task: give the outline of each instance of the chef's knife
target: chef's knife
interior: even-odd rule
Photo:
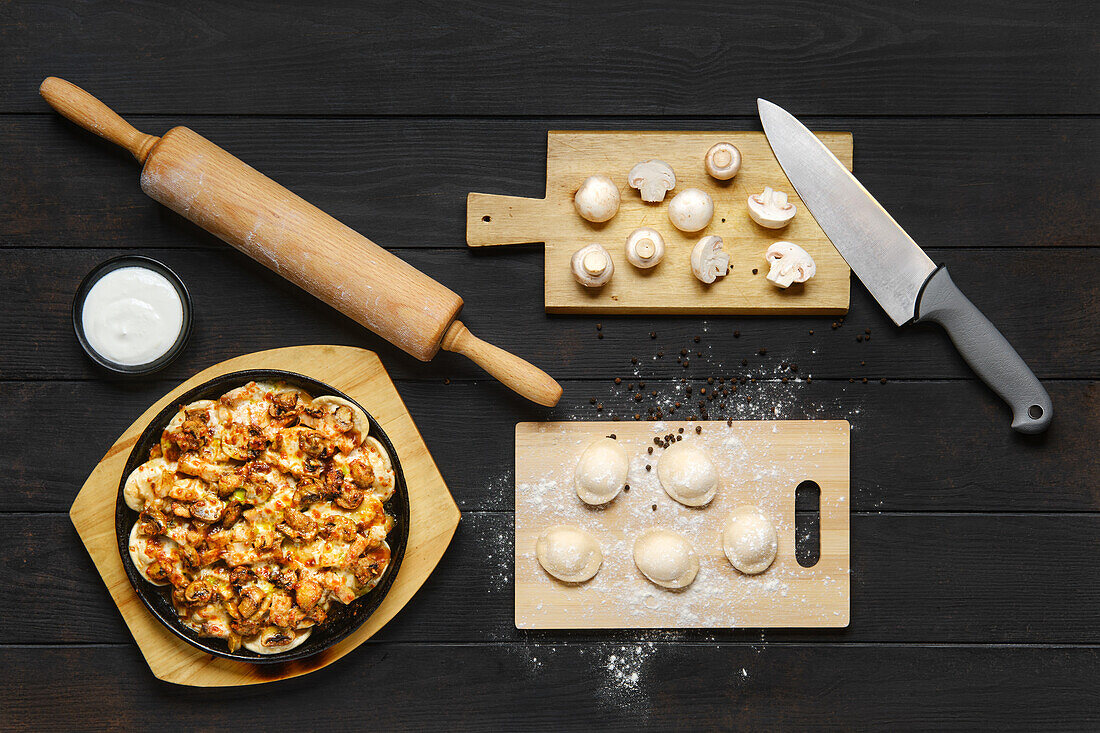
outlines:
[[[1053,416],[1052,401],[1036,377],[999,331],[953,283],[945,266],[937,266],[812,132],[782,108],[761,98],[757,103],[764,130],[775,156],[795,189],[829,239],[891,319],[899,326],[912,321],[934,321],[943,327],[966,362],[1013,410],[1012,428],[1023,433],[1040,433],[1048,427]]]

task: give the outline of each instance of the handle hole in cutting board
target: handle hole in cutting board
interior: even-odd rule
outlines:
[[[795,556],[800,566],[808,568],[815,566],[820,558],[820,488],[817,483],[811,480],[802,481],[796,488],[795,497]]]

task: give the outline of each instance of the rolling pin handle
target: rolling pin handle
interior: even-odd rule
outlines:
[[[562,387],[545,372],[524,360],[473,335],[462,322],[456,320],[449,327],[442,340],[442,349],[461,354],[475,362],[503,384],[517,393],[538,404],[550,407],[556,405],[562,394]]]
[[[89,131],[129,151],[140,163],[144,163],[154,145],[159,141],[159,137],[141,133],[101,101],[76,85],[56,77],[47,77],[40,86],[40,94],[56,111],[66,118]]]

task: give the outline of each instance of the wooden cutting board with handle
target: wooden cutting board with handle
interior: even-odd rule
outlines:
[[[515,551],[515,625],[521,629],[844,627],[849,624],[849,422],[842,420],[813,421],[595,422],[519,423],[516,428]],[[719,491],[707,507],[691,509],[672,500],[659,485],[656,468],[663,450],[652,440],[671,434],[696,443],[712,457],[718,469]],[[648,581],[633,565],[633,540],[649,527],[664,527],[680,533],[693,545],[702,565],[694,583],[680,591],[669,591]],[[745,503],[757,505],[775,523],[779,539],[778,556],[770,568],[758,575],[741,575],[725,558],[720,539],[721,528],[731,509]],[[580,584],[560,583],[545,572],[534,555],[537,537],[556,524],[572,524],[593,534],[603,549],[604,563],[595,578]],[[613,434],[630,456],[629,488],[604,507],[589,507],[578,499],[572,482],[577,460],[591,441]],[[800,484],[812,495],[815,484],[819,494],[819,544],[817,561],[807,568],[801,565],[795,554],[796,496]]]
[[[467,244],[476,247],[545,241],[545,310],[551,312],[647,314],[842,314],[848,310],[850,269],[802,203],[777,162],[764,135],[756,132],[554,131],[548,132],[546,196],[539,199],[470,192],[467,201]],[[782,291],[764,279],[769,268],[763,256],[771,242],[787,240],[802,246],[816,260],[817,276],[807,283]],[[608,175],[620,187],[621,203],[617,216],[602,224],[589,223],[576,213],[572,196],[588,175]],[[711,195],[716,209],[711,224],[701,232],[681,233],[667,217],[668,203],[676,193],[694,186]],[[643,203],[637,190],[627,185],[627,174],[637,162],[654,158],[670,163],[676,173],[676,186],[661,203]],[[786,192],[799,211],[786,229],[770,230],[757,225],[747,214],[747,196],[760,193],[766,185]],[[600,289],[585,288],[573,280],[569,263],[573,252],[592,242],[604,245],[614,260],[614,275],[609,283]],[[689,258],[693,245],[705,235],[720,235],[731,258],[731,272],[708,287],[692,275]],[[648,226],[660,232],[666,242],[665,260],[650,270],[637,270],[624,259],[624,243],[632,230]],[[721,140],[733,143],[743,153],[741,171],[730,181],[716,181],[705,172],[702,159],[709,148]],[[850,170],[854,151],[850,132],[820,132],[819,137]]]

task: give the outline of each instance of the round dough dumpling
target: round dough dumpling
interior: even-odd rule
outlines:
[[[654,528],[646,531],[635,540],[633,553],[636,566],[645,577],[657,585],[672,589],[684,588],[692,583],[700,568],[699,560],[691,544],[681,535],[668,529]]]
[[[590,534],[572,525],[556,525],[547,529],[536,541],[536,556],[543,569],[553,577],[565,582],[577,583],[586,581],[595,576],[602,564],[603,557],[599,542]]]
[[[722,542],[724,553],[735,568],[745,574],[757,574],[765,571],[776,559],[778,547],[778,538],[774,524],[757,506],[747,504],[735,508],[727,518],[722,531]]]
[[[714,497],[718,487],[717,467],[706,452],[686,440],[672,444],[661,456],[657,467],[658,477],[663,489],[670,497],[684,505],[695,507],[707,505]]]
[[[612,438],[601,438],[589,445],[581,455],[575,471],[575,487],[578,497],[588,505],[600,505],[608,503],[616,497],[625,485],[629,468],[629,460],[625,449]]]

